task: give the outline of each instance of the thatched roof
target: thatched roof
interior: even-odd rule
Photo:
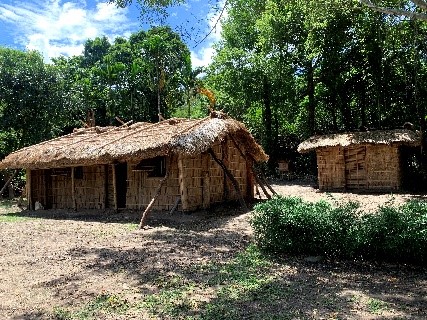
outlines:
[[[338,146],[346,147],[352,145],[369,144],[398,145],[419,146],[421,143],[421,136],[419,132],[403,129],[398,129],[394,130],[381,130],[358,132],[339,134],[333,134],[309,137],[310,138],[302,142],[298,147],[299,152],[304,153],[314,149]]]
[[[253,157],[255,161],[262,162],[268,159],[261,146],[257,144],[252,136],[242,123],[229,118],[214,118],[208,117],[200,120],[178,119],[171,119],[156,123],[136,123],[130,126],[112,127],[99,127],[76,129],[73,133],[21,149],[7,156],[0,164],[0,169],[31,168],[29,169],[61,167],[82,165],[105,164],[116,162],[132,161],[175,153],[191,155],[203,152],[212,146],[215,141],[221,140],[226,136],[231,135],[238,145]]]

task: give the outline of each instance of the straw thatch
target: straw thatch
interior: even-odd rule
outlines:
[[[268,157],[263,150],[255,141],[243,124],[230,118],[216,118],[208,117],[200,120],[178,119],[171,119],[156,123],[136,123],[130,126],[112,127],[98,127],[77,129],[71,134],[37,144],[17,151],[7,156],[0,164],[0,169],[11,169],[18,168],[37,169],[83,165],[106,164],[117,162],[131,162],[146,158],[169,155],[173,153],[187,155],[193,155],[207,151],[216,141],[220,141],[230,134],[246,151],[257,162],[267,161]]]
[[[402,129],[398,129],[394,130],[378,130],[374,131],[358,132],[339,134],[333,134],[318,136],[314,136],[304,141],[298,146],[298,152],[303,153],[316,149],[326,147],[333,147],[337,146],[346,147],[353,145],[359,145],[363,144],[368,145],[398,145],[417,146],[421,145],[421,136],[419,132]]]

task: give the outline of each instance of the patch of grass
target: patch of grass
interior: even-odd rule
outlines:
[[[76,311],[72,311],[59,307],[55,307],[53,311],[53,315],[54,319],[61,320],[87,320],[98,319],[101,315],[106,314],[123,314],[129,310],[130,306],[127,301],[123,299],[117,295],[108,293],[102,293],[85,305],[82,309]]]
[[[242,319],[251,315],[251,319],[263,319],[267,317],[274,320],[277,310],[268,310],[290,295],[292,291],[276,280],[271,271],[272,263],[267,256],[261,253],[255,246],[251,245],[229,262],[224,264],[217,263],[195,266],[191,273],[196,274],[197,277],[186,278],[180,275],[173,275],[156,279],[155,284],[161,288],[159,292],[145,297],[138,307],[148,310],[151,316],[160,318],[212,320],[217,319]],[[261,313],[258,318],[253,316],[258,313],[251,309],[253,305],[267,313]]]
[[[370,298],[367,302],[367,307],[369,312],[375,314],[380,314],[384,311],[388,310],[388,304],[385,302],[378,299],[372,298]]]

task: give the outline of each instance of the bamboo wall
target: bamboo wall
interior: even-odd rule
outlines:
[[[30,186],[32,203],[39,200],[46,209],[103,209],[116,207],[113,165],[82,166],[82,176],[76,174],[77,169],[70,168],[41,170],[32,170]],[[178,197],[182,200],[177,210],[189,211],[204,208],[208,208],[211,204],[231,200],[237,200],[238,196],[231,183],[221,168],[207,152],[193,156],[182,156],[166,157],[166,169],[169,173],[167,180],[161,190],[159,196],[153,206],[154,210],[171,210],[176,204]],[[163,177],[148,177],[149,171],[136,170],[137,163],[128,163],[126,178],[127,185],[126,190],[120,190],[116,192],[126,192],[126,209],[141,209],[146,208],[154,196]],[[238,183],[243,195],[253,195],[253,181],[248,177],[246,161],[230,139],[225,139],[224,141],[215,143],[212,148],[218,158],[224,163],[234,176]]]
[[[128,185],[126,197],[126,208],[131,209],[141,209],[146,208],[151,201],[163,177],[148,177],[148,171],[139,171],[135,170],[136,163],[132,163],[128,165]],[[160,194],[156,201],[153,205],[153,209],[158,210],[171,210],[180,194],[178,166],[176,160],[172,162],[170,157],[166,157],[166,171],[170,170],[168,178],[161,190]]]
[[[112,189],[111,178],[106,177],[104,173],[108,172],[107,167],[103,165],[82,167],[83,173],[82,179],[74,179],[74,184],[73,186],[72,168],[62,168],[59,173],[52,169],[40,170],[31,170],[31,196],[33,205],[37,200],[47,209],[101,209],[108,208],[110,203],[107,196],[108,190]]]
[[[345,179],[345,167],[344,152],[343,148],[339,147],[333,147],[329,148],[322,148],[316,150],[317,156],[318,176],[319,190],[344,189],[346,182]]]
[[[108,207],[108,203],[106,203],[107,197],[108,187],[108,183],[111,179],[106,180],[106,172],[108,175],[108,169],[103,165],[99,165],[97,166],[89,166],[83,167],[83,175],[82,179],[74,179],[75,201],[75,209],[104,209]]]
[[[346,189],[353,190],[395,190],[400,188],[401,178],[399,151],[397,146],[377,145],[360,145],[344,148],[340,147],[336,147],[317,149],[318,181],[320,190]]]
[[[396,190],[400,188],[401,184],[401,174],[399,150],[397,146],[375,145],[368,145],[366,154],[367,174],[367,188],[371,190]]]

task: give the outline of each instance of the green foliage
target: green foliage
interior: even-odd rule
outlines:
[[[361,214],[358,210],[358,204],[352,203],[338,204],[334,206],[324,201],[314,203],[306,202],[299,198],[293,197],[275,197],[273,199],[257,205],[251,223],[254,230],[255,239],[259,247],[268,251],[295,254],[338,256],[349,258],[360,256],[373,259],[421,263],[427,260],[427,253],[425,249],[427,245],[427,202],[411,201],[399,207],[395,207],[390,205],[379,208],[375,214]]]
[[[293,197],[276,197],[271,200],[257,205],[255,208],[255,213],[251,221],[254,231],[256,242],[263,249],[275,252],[286,252],[294,254],[303,253],[314,255],[318,254],[325,255],[340,255],[345,256],[351,253],[351,241],[348,230],[351,230],[353,222],[357,216],[358,205],[354,203],[349,203],[342,206],[334,207],[326,201],[322,201],[315,203],[304,202],[301,198]]]

